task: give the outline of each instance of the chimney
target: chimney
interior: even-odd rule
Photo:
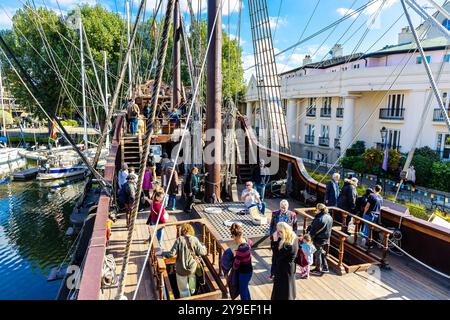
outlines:
[[[304,59],[303,60],[303,66],[309,64],[313,63],[312,62],[312,59],[310,55],[306,55]]]
[[[398,45],[401,45],[413,42],[414,38],[413,39],[413,35],[409,27],[409,26],[402,28],[401,32],[398,35]]]
[[[343,48],[341,44],[335,44],[331,50],[331,53],[333,58],[342,57],[343,55]]]

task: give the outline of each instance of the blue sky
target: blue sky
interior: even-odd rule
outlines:
[[[361,14],[340,24],[334,31],[330,30],[319,36],[277,57],[278,72],[282,72],[300,66],[305,55],[312,55],[314,61],[320,61],[325,58],[329,58],[328,52],[337,41],[343,44],[345,54],[356,52],[375,51],[389,44],[396,44],[398,35],[401,28],[408,24],[404,15],[395,25],[394,23],[401,15],[403,11],[400,0],[379,0]],[[278,52],[299,41],[302,33],[304,33],[303,39],[369,1],[367,0],[267,0],[268,4],[275,49]],[[44,5],[57,11],[60,9],[64,12],[82,2],[94,4],[98,2],[112,11],[124,12],[124,0],[35,0],[36,5]],[[245,69],[253,65],[253,52],[248,5],[248,1],[244,0],[243,3],[241,44],[244,52],[243,59]],[[230,20],[230,26],[231,34],[237,35],[239,0],[223,0],[223,28],[228,29],[228,20]],[[11,24],[10,18],[17,8],[23,6],[25,0],[2,0],[0,6],[0,28],[9,28]],[[207,0],[192,0],[196,11],[200,4],[205,13]],[[183,11],[188,22],[187,0],[180,0]],[[158,0],[147,0],[148,12],[152,11]],[[416,25],[421,24],[421,19],[411,10],[411,15]],[[131,0],[132,11],[137,12],[138,0]],[[422,6],[430,6],[426,0],[419,1]],[[254,70],[246,70],[246,80]],[[436,0],[441,5],[445,0]],[[347,34],[344,32],[353,23]],[[430,7],[429,12],[435,13]],[[385,36],[381,36],[389,29]],[[310,24],[306,26],[310,18]]]

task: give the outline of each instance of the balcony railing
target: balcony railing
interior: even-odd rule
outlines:
[[[322,118],[331,118],[331,109],[329,108],[321,108],[321,110],[320,114]]]
[[[344,114],[344,108],[337,108],[336,111],[336,118],[343,118]]]
[[[309,117],[316,117],[316,108],[312,108],[310,107],[307,111],[306,116]]]
[[[334,142],[334,145],[335,149],[340,149],[341,147],[341,140],[340,138],[336,138]]]
[[[330,143],[330,138],[328,137],[319,137],[319,145],[322,146],[329,147]]]
[[[314,144],[315,136],[313,135],[306,135],[305,138],[305,144]]]
[[[380,113],[379,117],[380,119],[391,120],[404,120],[404,113],[405,109],[404,108],[400,109],[393,109],[387,108],[389,109],[380,109]]]
[[[391,149],[399,151],[401,150],[401,146],[397,145],[388,144],[388,149]],[[384,151],[385,145],[381,143],[377,143],[377,145],[376,143],[377,149]]]
[[[444,114],[440,108],[436,109],[434,109],[433,116],[433,121],[436,122],[443,122],[445,121],[445,117]],[[450,117],[450,108],[448,111],[447,109],[447,113]]]

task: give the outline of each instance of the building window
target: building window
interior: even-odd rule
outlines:
[[[437,146],[436,150],[439,154],[442,160],[446,161],[450,161],[450,134],[439,133],[438,136],[437,142]]]
[[[354,66],[353,64],[353,69],[359,69],[360,68],[360,64],[355,64]]]
[[[418,56],[417,59],[417,64],[422,64],[423,62],[422,56]],[[431,56],[426,56],[426,59],[428,63],[431,63]]]
[[[384,108],[380,109],[380,119],[397,120],[403,120],[404,118],[404,94],[392,94],[394,95],[389,95],[388,100],[388,104],[387,108]]]
[[[401,146],[400,145],[400,132],[401,131],[397,130],[388,129],[387,142],[389,148],[399,150]]]
[[[312,151],[307,151],[306,154],[307,159],[311,161],[315,160],[314,159],[314,156]]]
[[[309,104],[306,116],[311,117],[315,117],[316,115],[316,110],[317,98],[309,98]]]
[[[319,145],[322,146],[329,147],[330,142],[329,135],[329,126],[327,125],[322,125],[321,128],[321,135],[319,139]]]
[[[315,125],[309,124],[308,123],[306,130],[305,140],[305,144],[314,144],[315,136]]]
[[[341,138],[342,136],[342,126],[337,126],[337,131],[336,136],[337,138]]]
[[[442,24],[447,30],[450,30],[450,21],[449,19],[445,19]]]
[[[444,57],[443,61],[447,63],[450,62],[450,54],[445,54]]]
[[[324,117],[331,118],[331,109],[332,97],[326,97],[324,98],[323,99],[323,106],[321,110],[321,117]]]

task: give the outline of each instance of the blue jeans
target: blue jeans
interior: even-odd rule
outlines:
[[[373,213],[366,213],[368,214],[364,214],[362,218],[371,222],[375,222],[378,221],[378,216],[380,215]],[[366,240],[369,240],[370,233],[370,229],[368,225],[366,224],[364,224],[363,231],[364,237],[365,235]]]
[[[251,297],[249,289],[249,283],[252,277],[252,273],[239,273],[238,277],[238,281],[239,289],[241,300],[251,300]]]
[[[261,204],[254,204],[247,208],[249,209],[256,206],[262,215],[265,215],[266,206],[265,202],[261,202]]]
[[[176,195],[169,195],[168,203],[167,208],[174,210],[176,209]]]
[[[136,133],[137,135],[138,127],[138,119],[136,118],[132,118],[134,119],[130,119],[130,128],[131,134],[135,135]]]
[[[159,244],[159,245],[162,249],[162,242],[164,234],[164,228],[159,228],[161,229],[158,229],[156,234],[157,240]],[[152,225],[156,225],[156,223],[151,223]],[[159,223],[158,225],[160,225]]]
[[[265,196],[265,192],[266,184],[256,184],[256,186],[255,186],[257,191],[260,195],[261,199],[261,201],[264,201]]]

